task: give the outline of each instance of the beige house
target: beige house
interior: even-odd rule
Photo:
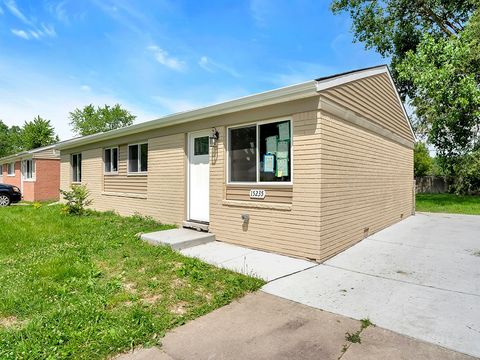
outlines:
[[[413,208],[413,154],[414,134],[386,65],[323,78],[169,116],[125,128],[63,142],[57,146],[61,151],[61,188],[66,189],[73,183],[84,183],[90,190],[94,208],[100,210],[114,210],[123,215],[138,213],[156,218],[161,222],[205,229],[215,234],[217,240],[289,255],[323,261],[366,237],[412,214]]]

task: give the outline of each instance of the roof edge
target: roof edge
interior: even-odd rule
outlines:
[[[373,76],[384,73],[389,79],[401,108],[410,130],[414,141],[416,141],[416,138],[410,118],[407,113],[404,105],[389,69],[387,65],[384,64],[363,69],[351,71],[317,79],[316,87],[319,92],[354,81]]]
[[[21,152],[13,154],[0,158],[0,163],[2,163],[6,161],[13,160],[17,158],[35,154],[36,153],[47,150],[56,148],[57,144],[53,144],[51,145],[50,145]]]
[[[388,73],[389,71],[387,65],[381,65],[358,70],[351,71],[330,76],[316,79],[316,88],[319,92],[327,89],[348,83],[354,81],[384,73]]]
[[[76,138],[57,144],[56,149],[63,150],[96,142],[107,140],[151,130],[197,120],[205,118],[227,114],[239,111],[252,109],[257,107],[266,106],[288,101],[291,101],[318,95],[315,85],[316,81],[312,80],[306,82],[247,96],[208,106],[196,109],[165,116],[157,119],[102,133]]]

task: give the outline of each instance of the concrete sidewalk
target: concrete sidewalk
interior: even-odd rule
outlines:
[[[251,249],[235,245],[215,241],[206,244],[183,249],[180,252],[184,255],[198,258],[210,264],[244,274],[260,278],[266,281],[270,281],[296,273],[318,265],[317,263],[268,252]]]
[[[228,359],[236,360],[255,359],[290,359],[353,360],[372,359],[407,360],[413,359],[420,360],[471,360],[475,358],[454,352],[373,326],[367,328],[359,333],[361,342],[353,344],[345,339],[345,333],[357,333],[361,328],[361,323],[355,320],[316,309],[261,292],[257,292],[189,323],[166,335],[162,342],[162,348],[154,348],[141,350],[119,356],[116,360],[196,360],[207,359],[211,360]]]

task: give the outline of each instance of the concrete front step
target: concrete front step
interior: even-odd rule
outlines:
[[[183,228],[192,229],[200,231],[208,232],[209,228],[209,226],[207,223],[203,223],[192,221],[183,221]]]
[[[180,250],[215,241],[215,236],[214,234],[183,228],[174,229],[149,233],[141,235],[141,239],[153,245],[159,245],[168,246],[175,250]]]

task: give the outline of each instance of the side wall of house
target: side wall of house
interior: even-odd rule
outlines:
[[[60,159],[36,159],[35,161],[36,176],[34,194],[34,200],[36,201],[59,200],[60,176]]]
[[[19,188],[21,187],[21,162],[19,161],[15,161],[15,175],[11,176],[7,174],[7,164],[4,164],[3,183],[8,184],[16,186]]]
[[[342,251],[366,237],[412,214],[414,193],[413,184],[413,145],[414,139],[400,104],[386,74],[364,79],[328,90],[321,95],[319,116],[321,137],[321,258],[324,260]]]

